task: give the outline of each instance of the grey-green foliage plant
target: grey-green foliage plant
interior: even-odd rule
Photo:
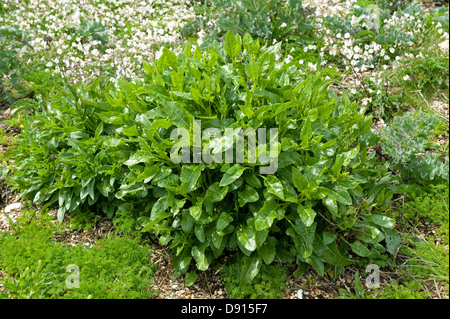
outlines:
[[[393,158],[394,167],[402,172],[406,178],[418,178],[428,180],[443,179],[448,181],[449,177],[448,159],[448,155],[442,156],[437,152],[426,152],[427,149],[435,149],[439,146],[430,139],[434,134],[432,133],[440,122],[440,120],[437,116],[424,113],[425,112],[408,112],[404,115],[396,118],[387,126],[382,131],[380,135],[383,152]]]
[[[78,26],[74,27],[75,32],[82,36],[84,39],[89,40],[96,40],[100,41],[104,46],[106,44],[109,38],[108,29],[99,22],[92,19],[82,23]]]
[[[21,50],[27,45],[31,46],[28,41],[27,34],[16,27],[8,27],[6,28],[0,28],[0,74],[2,75],[0,78],[0,103],[6,101],[12,103],[14,100],[10,90],[7,90],[6,86],[12,85],[14,88],[18,84],[20,77],[24,71],[22,64],[18,56]],[[4,75],[6,75],[9,79],[8,83],[4,83]]]
[[[176,276],[192,270],[206,270],[218,258],[228,252],[237,253],[243,259],[242,282],[249,282],[257,275],[262,263],[271,264],[275,259],[312,267],[322,276],[331,266],[344,267],[354,262],[348,255],[349,250],[366,257],[383,250],[383,239],[388,252],[395,253],[394,221],[382,213],[395,191],[394,176],[374,160],[375,153],[369,154],[371,117],[360,113],[360,106],[345,99],[339,100],[328,89],[328,83],[315,76],[302,77],[295,67],[276,61],[275,55],[280,53],[280,45],[262,46],[248,34],[241,36],[228,32],[221,47],[218,43],[206,50],[188,45],[178,55],[164,48],[161,57],[152,64],[144,64],[147,75],[143,81],[128,82],[123,80],[106,86],[101,93],[97,82],[85,90],[77,88],[77,105],[64,100],[56,101],[38,117],[30,117],[12,153],[17,166],[8,181],[37,203],[59,204],[58,217],[61,221],[66,213],[98,210],[112,217],[117,213],[135,218],[135,226],[171,248]],[[223,134],[225,129],[278,128],[277,154],[278,164],[275,174],[261,174],[260,167],[268,165],[259,158],[253,163],[246,155],[243,163],[210,162],[190,163],[174,162],[169,154],[178,141],[171,138],[173,129],[186,129],[193,140],[193,122],[201,119],[202,129],[215,128]],[[216,155],[231,149],[236,155],[236,145],[225,138],[218,138]],[[211,145],[209,139],[201,139],[202,150]],[[195,274],[189,273],[189,285],[195,278]],[[193,149],[189,148],[189,157],[193,159]],[[248,141],[246,137],[244,149],[248,150]]]
[[[209,44],[218,37],[222,37],[229,31],[241,35],[248,33],[254,37],[265,39],[270,43],[274,40],[280,41],[285,40],[297,41],[303,39],[312,29],[312,23],[306,20],[303,10],[301,0],[258,0],[254,1],[246,0],[220,0],[212,2],[213,10],[218,12],[218,17],[208,15],[204,18],[198,18],[184,27],[181,33],[186,37],[190,36],[200,29],[206,29],[210,33],[205,42]],[[211,27],[208,27],[208,22],[210,22]]]

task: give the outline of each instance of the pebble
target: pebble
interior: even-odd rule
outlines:
[[[11,109],[9,108],[3,112],[3,116],[7,118],[9,118],[11,114]]]
[[[10,213],[13,210],[19,210],[22,206],[23,205],[19,202],[15,203],[10,204],[4,208],[4,210],[6,213]]]
[[[297,298],[299,299],[303,299],[303,290],[301,289],[299,289],[297,293]]]

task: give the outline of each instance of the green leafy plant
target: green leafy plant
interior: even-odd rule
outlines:
[[[426,114],[422,112],[407,112],[405,115],[395,118],[390,125],[385,127],[380,136],[384,154],[387,154],[393,158],[394,168],[403,172],[405,178],[415,176],[423,179],[434,180],[435,178],[441,178],[448,181],[449,177],[448,162],[448,154],[442,161],[438,153],[428,153],[424,154],[427,148],[436,147],[436,144],[430,141],[433,131],[439,123],[439,119],[437,116]]]
[[[63,220],[65,213],[102,212],[112,218],[118,210],[134,217],[138,228],[172,249],[176,276],[188,272],[190,265],[199,270],[205,270],[219,257],[230,250],[251,259],[243,280],[248,283],[256,276],[262,263],[269,264],[275,259],[311,266],[322,276],[330,267],[344,267],[355,262],[347,257],[349,249],[360,256],[369,256],[373,248],[379,250],[384,239],[388,253],[395,253],[395,246],[390,239],[394,229],[394,221],[383,213],[396,190],[396,177],[374,159],[375,153],[367,154],[367,148],[375,141],[370,130],[372,118],[360,113],[360,106],[345,98],[339,99],[327,90],[328,83],[316,76],[301,76],[295,66],[276,61],[275,55],[280,53],[281,44],[262,46],[247,33],[243,37],[228,32],[221,47],[217,42],[209,49],[187,46],[177,55],[164,48],[161,57],[152,64],[143,64],[148,76],[142,81],[129,82],[122,80],[115,85],[109,84],[102,90],[98,84],[68,90],[65,95],[75,100],[57,99],[39,117],[29,116],[16,147],[11,151],[17,166],[9,179],[12,186],[33,199],[35,203],[59,204],[58,219]],[[244,159],[236,163],[217,160],[230,152],[237,154],[238,149],[234,139],[240,129],[258,130],[266,128],[266,132],[258,137],[258,143],[269,140],[270,150],[261,151],[251,160],[248,137],[243,141]],[[192,162],[199,154],[193,147],[181,148],[182,153],[190,159],[186,162],[175,160],[180,150],[179,143],[186,141],[196,141],[203,151],[201,162]],[[201,120],[201,129],[214,128],[216,134],[197,139],[195,120]],[[182,142],[174,132],[188,135]],[[279,130],[276,138],[269,132],[271,128]],[[263,170],[273,168],[271,175]]]

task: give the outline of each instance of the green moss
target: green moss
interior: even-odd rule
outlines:
[[[50,218],[42,213],[40,221],[34,220],[29,224],[17,229],[13,234],[6,233],[0,233],[0,269],[13,278],[5,280],[5,287],[14,298],[41,298],[63,298],[82,299],[91,298],[108,299],[125,298],[130,299],[151,298],[156,293],[150,289],[153,279],[154,264],[150,260],[151,250],[148,246],[133,238],[116,236],[99,240],[92,247],[79,245],[71,247],[66,244],[56,242],[53,238],[54,233],[59,228],[50,222]],[[76,265],[79,270],[79,288],[68,288],[65,281],[71,274],[69,265]]]

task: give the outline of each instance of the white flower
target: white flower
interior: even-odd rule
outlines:
[[[395,49],[391,47],[389,50],[391,54],[392,52],[392,55],[395,51]]]
[[[336,38],[339,38],[337,39],[341,38],[341,34],[339,32],[337,35],[336,33]]]
[[[51,66],[53,65],[52,62],[48,62],[46,65],[47,68],[53,67]]]
[[[299,64],[301,65],[305,62],[303,60],[299,60]]]
[[[348,39],[349,37],[350,39],[350,34],[349,33],[345,33],[344,36],[344,38]]]
[[[404,77],[403,75],[403,80],[405,81],[409,80],[409,75],[405,75]]]
[[[59,47],[57,50],[57,54],[60,55],[62,54],[62,51]]]
[[[283,22],[280,27],[283,28],[284,28],[288,25],[287,24]]]
[[[311,71],[316,71],[317,69],[317,64],[313,64],[310,62],[308,62],[308,67],[309,67]]]

